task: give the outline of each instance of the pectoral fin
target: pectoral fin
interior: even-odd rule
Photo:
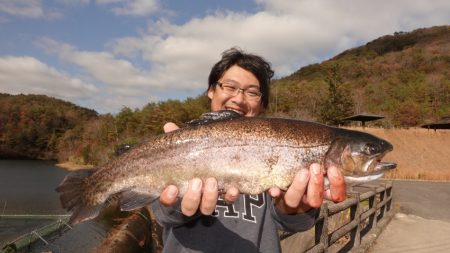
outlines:
[[[148,205],[154,200],[158,197],[150,194],[150,193],[136,189],[131,189],[120,193],[120,198],[119,202],[120,208],[123,211],[129,211],[143,207]]]

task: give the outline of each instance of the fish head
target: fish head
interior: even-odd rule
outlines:
[[[344,135],[337,137],[333,142],[326,156],[325,161],[326,166],[334,165],[339,168],[344,176],[347,183],[361,183],[374,180],[380,178],[388,170],[396,168],[396,164],[389,162],[383,162],[382,159],[387,153],[393,150],[392,144],[387,141],[367,133],[352,131],[346,131]]]

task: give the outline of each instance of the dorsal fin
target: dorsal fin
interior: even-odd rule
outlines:
[[[192,120],[186,123],[186,124],[190,126],[194,126],[201,125],[213,122],[227,120],[243,117],[243,115],[231,110],[223,110],[219,111],[213,112],[208,112],[201,115],[200,118]]]

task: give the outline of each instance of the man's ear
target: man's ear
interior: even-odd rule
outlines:
[[[212,86],[210,86],[207,92],[207,96],[212,100],[213,97],[215,92],[215,88]]]

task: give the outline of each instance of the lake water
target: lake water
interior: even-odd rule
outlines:
[[[63,179],[68,172],[55,166],[54,162],[30,160],[0,160],[0,214],[67,214],[65,210],[61,208],[58,195],[55,191],[55,189]],[[3,243],[20,235],[31,231],[52,221],[50,220],[37,220],[5,219],[0,217],[0,248]]]
[[[46,161],[24,160],[0,160],[0,213],[9,214],[65,214],[65,211],[61,208],[58,195],[55,191],[55,189],[63,179],[67,171],[56,167],[53,162]]]

